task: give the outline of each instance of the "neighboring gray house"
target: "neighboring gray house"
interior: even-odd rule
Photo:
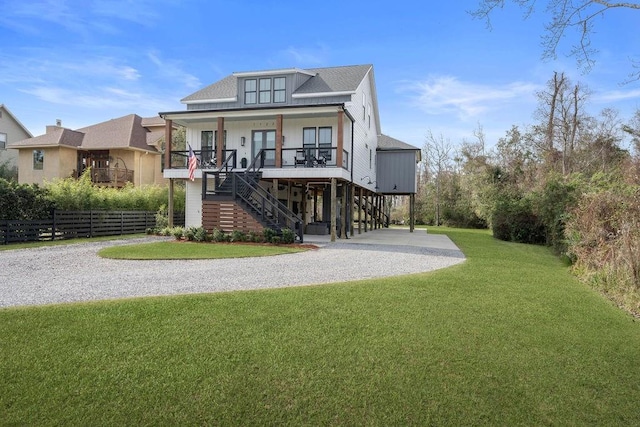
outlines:
[[[186,139],[198,160],[196,171],[188,170],[188,151],[165,152],[164,178],[186,180],[186,226],[203,226],[208,229],[259,231],[264,228],[295,228],[299,233],[330,233],[333,239],[388,224],[384,200],[385,195],[409,195],[413,198],[416,192],[416,164],[419,160],[420,149],[381,134],[373,65],[350,66],[307,69],[294,68],[235,73],[183,99],[187,110],[159,113],[167,122],[165,139],[170,140],[173,124],[186,127]]]
[[[18,151],[13,149],[8,148],[8,144],[28,138],[33,136],[28,130],[10,111],[4,104],[0,104],[0,166],[4,165],[4,167],[10,170],[14,170],[17,178]]]

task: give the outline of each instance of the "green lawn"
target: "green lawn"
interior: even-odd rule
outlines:
[[[68,244],[93,242],[115,240],[127,240],[148,236],[144,234],[130,234],[128,235],[109,236],[86,238],[79,238],[62,240],[30,242],[24,243],[13,243],[6,245],[0,245],[0,251],[19,249],[52,246],[68,245]]]
[[[97,303],[0,310],[0,425],[375,425],[613,425],[628,426],[640,424],[640,327],[632,318],[571,277],[566,267],[545,248],[495,241],[487,232],[446,230],[468,258],[465,263],[429,274],[319,286],[218,294],[126,300]]]
[[[119,259],[147,260],[192,259],[211,259],[267,256],[299,252],[305,250],[295,246],[279,245],[226,244],[222,243],[202,243],[179,241],[178,240],[155,242],[102,248],[98,253],[101,257]]]

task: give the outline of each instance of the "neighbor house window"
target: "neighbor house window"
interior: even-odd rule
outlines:
[[[44,155],[44,151],[42,150],[33,150],[33,169],[36,170],[43,170]]]
[[[257,100],[257,81],[254,79],[245,80],[245,104],[256,104]]]
[[[259,79],[259,103],[271,103],[271,79],[268,78],[264,79]]]
[[[273,103],[284,103],[286,100],[286,77],[279,77],[278,78],[274,78],[273,85],[274,86],[273,91]]]
[[[7,136],[6,133],[0,133],[0,150],[2,150],[6,149]]]
[[[364,121],[366,117],[366,94],[363,93],[362,103],[363,119]]]

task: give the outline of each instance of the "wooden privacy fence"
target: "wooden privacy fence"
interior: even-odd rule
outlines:
[[[37,220],[0,220],[0,244],[49,240],[59,240],[75,238],[119,235],[143,233],[148,229],[156,226],[156,212],[150,211],[103,211],[54,211],[51,219]],[[175,213],[174,220],[174,225],[184,225],[184,213]]]

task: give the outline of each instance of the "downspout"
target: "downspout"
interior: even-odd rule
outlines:
[[[350,175],[351,179],[351,183],[350,187],[354,194],[351,194],[350,209],[350,220],[349,222],[350,234],[353,238],[354,234],[353,221],[353,208],[355,201],[355,196],[354,175],[354,120],[348,113],[347,115],[351,122],[351,167],[350,165],[351,173]],[[360,204],[360,198],[359,201]]]

